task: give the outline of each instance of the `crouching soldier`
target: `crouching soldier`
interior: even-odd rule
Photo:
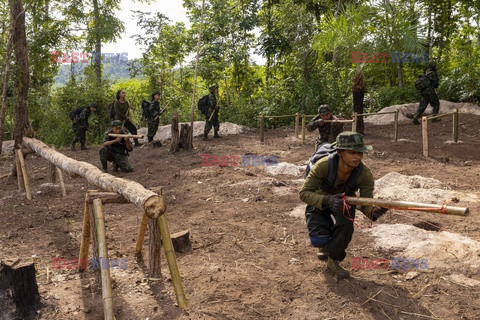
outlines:
[[[354,228],[355,206],[345,206],[342,196],[354,196],[356,191],[360,191],[360,197],[373,198],[374,178],[369,168],[362,163],[363,153],[373,148],[364,144],[362,135],[356,132],[343,132],[338,135],[329,155],[319,159],[313,166],[307,176],[300,192],[300,199],[306,203],[306,219],[311,245],[318,248],[318,259],[327,260],[327,267],[339,278],[349,278],[349,272],[342,268],[339,263],[346,257],[346,249],[352,238]],[[386,212],[386,209],[367,206],[360,209],[370,219],[375,221]]]
[[[113,162],[114,171],[116,172],[119,168],[125,172],[130,172],[134,170],[129,163],[128,158],[128,154],[133,148],[132,144],[129,138],[117,137],[111,137],[108,135],[112,133],[117,134],[127,134],[122,128],[123,124],[121,120],[114,120],[111,124],[111,129],[105,133],[103,144],[103,148],[100,149],[99,154],[103,172],[108,172],[107,165],[109,161]]]
[[[307,126],[307,131],[311,132],[318,128],[319,132],[319,135],[316,141],[315,149],[317,149],[321,144],[334,142],[338,134],[343,131],[343,124],[339,123],[325,122],[325,120],[339,120],[340,118],[333,115],[328,105],[321,105],[318,109],[318,113],[311,121]]]

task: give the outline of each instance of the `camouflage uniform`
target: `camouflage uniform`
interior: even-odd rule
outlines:
[[[208,111],[207,111],[205,127],[204,132],[204,138],[208,138],[207,137],[213,125],[214,131],[214,137],[220,137],[218,134],[220,124],[218,118],[219,107],[215,108],[217,105],[217,100],[215,94],[214,95],[213,91],[219,87],[213,85],[210,89],[210,93],[208,96]],[[211,121],[209,121],[212,112],[215,112],[213,116]]]
[[[81,112],[79,116],[75,117],[72,124],[72,128],[75,134],[75,138],[72,144],[72,149],[75,149],[75,143],[80,142],[82,150],[86,148],[85,146],[86,140],[86,131],[87,131],[89,127],[88,120],[91,114],[90,108],[89,107],[85,107]]]
[[[158,129],[159,123],[159,116],[161,115],[160,106],[159,102],[154,100],[150,103],[150,105],[148,111],[148,115],[147,119],[148,125],[148,131],[147,135],[149,143],[150,142],[152,142],[155,135]]]
[[[129,112],[130,106],[128,101],[121,102],[120,100],[116,100],[114,104],[115,115],[114,119],[117,120],[124,121],[123,127],[127,129],[130,134],[137,135],[137,129],[135,125],[133,124],[129,118]],[[140,144],[137,138],[134,139],[136,146],[141,145]]]
[[[321,119],[321,115],[327,114],[331,112],[327,105],[323,105],[319,107],[319,114],[312,119],[307,125],[307,131],[311,132],[318,128],[319,132],[319,136],[317,137],[316,142],[315,151],[322,143],[330,143],[334,142],[338,134],[343,131],[343,123],[332,123],[330,122],[326,123]],[[331,120],[339,120],[340,118],[333,115]]]
[[[102,165],[102,169],[106,172],[108,161],[114,162],[115,172],[117,167],[126,172],[130,172],[134,170],[129,163],[128,158],[129,152],[126,146],[124,138],[121,143],[115,143],[107,147],[102,147],[99,152],[100,158]],[[112,129],[106,132],[102,143],[109,141],[114,140],[117,138],[108,136],[109,133],[114,133]],[[128,134],[123,128],[121,134]]]
[[[421,118],[427,107],[429,103],[433,107],[433,112],[432,110],[433,115],[437,115],[439,112],[440,103],[435,89],[439,87],[439,79],[438,75],[436,71],[436,62],[430,62],[427,67],[431,70],[425,75],[430,81],[430,85],[426,88],[420,91],[421,99],[418,108],[414,117],[413,123],[418,124],[418,119]]]

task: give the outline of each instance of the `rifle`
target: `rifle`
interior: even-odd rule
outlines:
[[[164,111],[165,113],[165,111],[169,106],[170,102],[168,103],[167,104],[162,110],[161,109],[159,115],[157,115],[154,119],[155,122]]]
[[[220,96],[214,109],[209,119],[209,123],[212,119],[214,114],[215,114],[216,110],[218,110],[217,108],[221,100],[221,96]]]

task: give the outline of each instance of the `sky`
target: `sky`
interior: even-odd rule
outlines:
[[[190,23],[184,7],[183,6],[183,0],[159,0],[149,5],[144,3],[134,2],[131,0],[122,0],[121,5],[121,9],[118,13],[118,17],[124,22],[125,31],[115,43],[102,44],[102,52],[107,53],[121,53],[128,52],[128,60],[142,57],[142,47],[136,44],[132,36],[136,34],[142,34],[143,32],[134,19],[131,10],[137,10],[147,12],[161,12],[170,19],[173,23],[178,22],[184,22],[187,28],[190,27]],[[252,49],[251,53],[251,57],[257,64],[261,65],[265,63],[265,59],[258,55],[254,54]],[[256,29],[257,36],[259,31]],[[193,58],[194,54],[191,55]]]

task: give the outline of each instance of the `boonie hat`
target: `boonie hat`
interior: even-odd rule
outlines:
[[[365,145],[363,142],[363,137],[360,133],[351,131],[342,132],[337,136],[335,150],[352,150],[358,152],[366,152],[372,150],[372,145]]]
[[[326,104],[322,105],[320,105],[318,109],[318,114],[321,115],[325,115],[330,113],[331,111],[328,105]]]
[[[120,128],[123,126],[123,122],[119,120],[114,120],[113,122],[112,120],[111,127],[115,127]]]

